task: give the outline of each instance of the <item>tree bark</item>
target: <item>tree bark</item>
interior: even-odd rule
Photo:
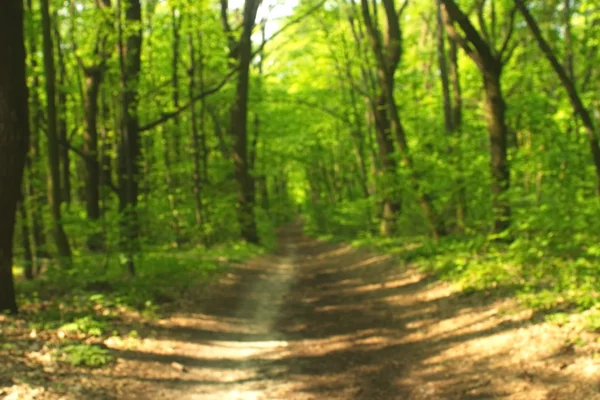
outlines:
[[[138,244],[139,226],[137,215],[137,209],[139,185],[139,165],[141,154],[139,131],[138,104],[139,104],[138,89],[139,76],[141,68],[142,34],[141,6],[139,0],[125,0],[125,10],[126,34],[123,38],[123,28],[119,22],[119,37],[122,99],[121,134],[118,157],[119,171],[119,210],[123,216],[121,243],[127,258],[127,267],[131,275],[135,275],[135,266],[133,256]],[[119,7],[119,15],[121,12],[121,7]]]
[[[17,207],[20,195],[29,137],[29,123],[26,78],[23,16],[23,3],[19,0],[9,0],[4,2],[0,16],[0,35],[3,39],[0,43],[0,160],[0,222],[0,290],[0,310],[7,310],[15,314],[18,310],[16,302],[12,269],[13,247],[13,238]]]
[[[239,66],[239,70],[234,101],[231,111],[231,130],[234,141],[233,151],[234,173],[237,187],[238,215],[242,238],[250,243],[258,243],[259,239],[256,225],[254,209],[255,197],[255,186],[254,179],[251,174],[248,152],[248,105],[249,83],[249,69],[252,56],[252,44],[251,37],[260,0],[246,0],[244,7],[242,32],[239,42],[232,53],[236,55]]]
[[[85,156],[86,174],[85,185],[87,218],[93,221],[97,220],[101,217],[100,202],[100,171],[98,159],[98,116],[99,112],[98,99],[101,84],[103,77],[103,67],[90,67],[85,69],[85,90],[84,107],[85,125],[83,149]]]
[[[56,243],[59,254],[64,261],[70,264],[71,258],[71,251],[68,239],[62,226],[61,215],[61,205],[62,201],[61,190],[59,142],[57,128],[56,89],[56,76],[54,60],[52,32],[48,0],[41,0],[42,27],[43,37],[43,46],[46,96],[47,98],[47,119],[48,123],[47,134],[48,161],[49,165],[48,196],[52,220],[53,235]]]
[[[489,69],[484,72],[484,85],[486,96],[486,115],[488,122],[488,127],[490,134],[490,149],[491,159],[493,206],[495,215],[494,226],[494,232],[499,233],[504,231],[509,228],[510,224],[511,209],[506,194],[510,186],[510,174],[507,157],[507,145],[508,131],[505,120],[505,113],[506,107],[503,98],[500,79],[501,75],[501,67],[496,71]]]

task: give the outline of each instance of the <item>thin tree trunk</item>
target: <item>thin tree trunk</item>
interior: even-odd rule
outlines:
[[[441,12],[441,0],[436,0],[437,6],[436,18],[437,22],[436,36],[437,42],[437,49],[438,63],[440,74],[440,79],[442,88],[443,100],[444,125],[446,134],[449,135],[454,131],[454,126],[452,116],[452,104],[450,95],[448,67],[447,66],[445,44],[445,35]]]
[[[27,195],[31,202],[32,235],[35,252],[36,262],[36,267],[39,267],[41,259],[49,256],[46,247],[46,239],[42,215],[43,215],[42,206],[46,200],[39,194],[44,192],[44,180],[40,179],[41,173],[41,156],[39,139],[41,131],[43,116],[43,112],[39,92],[41,86],[38,72],[37,43],[38,35],[34,34],[39,31],[39,27],[34,16],[34,11],[32,5],[32,0],[27,0],[27,6],[30,28],[28,31],[29,49],[30,69],[32,72],[32,83],[29,91],[31,123],[30,143],[29,152],[29,162],[26,169],[27,177],[26,185]]]
[[[181,164],[181,155],[180,132],[179,126],[180,122],[177,115],[173,120],[172,130],[168,131],[160,127],[163,136],[164,150],[165,175],[168,189],[168,196],[169,206],[171,213],[171,224],[175,237],[175,241],[178,246],[181,244],[181,231],[177,208],[177,190],[179,183],[177,167]],[[179,83],[178,70],[180,54],[180,32],[179,34],[180,21],[177,15],[177,11],[174,7],[172,10],[173,50],[171,68],[172,98],[174,110],[179,108]],[[172,146],[170,144],[169,137],[173,137]],[[171,157],[171,147],[173,150],[173,160]]]
[[[450,81],[452,85],[452,117],[453,133],[455,136],[457,144],[457,149],[455,155],[455,160],[458,173],[458,178],[456,183],[458,187],[458,195],[456,213],[458,232],[464,232],[467,214],[467,200],[465,183],[464,178],[464,172],[462,152],[458,144],[461,142],[462,130],[462,94],[460,82],[458,59],[457,55],[458,51],[456,40],[450,39],[449,48],[449,71]]]
[[[24,275],[27,280],[32,280],[34,277],[34,260],[33,253],[31,247],[30,232],[29,225],[29,221],[26,208],[24,198],[19,203],[19,208],[21,227],[21,237],[23,250],[24,260]]]
[[[13,238],[17,208],[17,204],[19,200],[23,174],[28,146],[29,132],[29,117],[28,113],[25,58],[23,15],[23,3],[19,0],[10,0],[4,2],[0,16],[0,48],[0,144],[0,192],[0,259],[0,310],[7,310],[12,313],[18,312],[15,293],[12,269],[13,247]]]
[[[68,207],[71,203],[71,190],[70,167],[70,157],[68,145],[69,140],[67,132],[67,92],[65,88],[66,84],[66,68],[63,55],[60,32],[58,28],[57,13],[53,14],[55,19],[53,27],[56,43],[56,52],[58,59],[59,72],[58,77],[57,116],[58,121],[57,130],[59,145],[60,173],[61,177],[61,199]]]
[[[96,42],[94,52],[94,60],[99,60],[93,65],[86,67],[82,60],[78,59],[80,66],[83,70],[85,78],[83,102],[84,108],[84,120],[85,128],[83,136],[83,150],[85,157],[85,195],[87,218],[92,221],[98,221],[102,214],[101,203],[101,188],[103,184],[102,169],[100,162],[98,120],[100,112],[99,105],[99,98],[106,69],[106,63],[111,54],[106,49],[111,47],[106,43],[112,28],[112,21],[107,17],[101,33]],[[104,238],[101,232],[95,232],[88,238],[87,245],[90,250],[101,250],[104,246]],[[110,0],[97,1],[97,7],[101,10],[111,8]],[[105,183],[111,182],[109,178]]]
[[[202,192],[201,177],[200,154],[200,136],[198,126],[198,119],[195,102],[190,105],[191,114],[192,136],[192,151],[194,168],[193,177],[193,182],[194,204],[196,225],[201,229],[203,222]],[[196,87],[195,76],[196,78],[196,58],[192,33],[188,33],[188,41],[190,62],[189,77],[189,97],[192,98]],[[200,49],[200,63],[199,67],[200,81],[200,91],[204,91],[203,84],[203,54],[202,43],[199,43]],[[205,113],[204,106],[204,100],[202,100],[201,109],[201,114]]]
[[[66,235],[62,227],[61,214],[61,206],[62,200],[61,191],[59,141],[57,129],[56,88],[56,77],[54,61],[53,44],[51,25],[48,0],[41,0],[44,63],[45,79],[46,83],[47,111],[47,119],[48,123],[47,136],[48,158],[49,167],[48,192],[48,199],[51,211],[53,234],[59,254],[67,264],[70,264],[71,256],[71,249]]]

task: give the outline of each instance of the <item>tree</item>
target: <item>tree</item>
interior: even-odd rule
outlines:
[[[402,31],[400,25],[400,17],[408,4],[406,0],[400,9],[396,11],[396,6],[394,0],[383,0],[387,29],[385,38],[378,25],[376,8],[370,8],[368,0],[361,0],[361,6],[362,14],[377,67],[377,76],[380,89],[380,93],[373,103],[376,129],[378,133],[378,140],[386,150],[385,158],[391,157],[390,151],[391,134],[395,139],[404,164],[408,170],[409,178],[412,187],[419,198],[419,203],[431,229],[432,236],[436,239],[446,234],[446,228],[443,219],[436,216],[431,195],[422,189],[422,185],[414,170],[414,163],[395,97],[395,74],[400,62],[402,54]],[[384,202],[384,221],[399,210],[389,210]],[[389,234],[389,229],[382,225],[382,233]]]
[[[41,5],[43,40],[44,67],[47,115],[47,145],[49,170],[48,189],[48,201],[50,206],[52,221],[53,234],[59,254],[67,264],[71,262],[71,248],[67,237],[62,225],[61,206],[62,202],[60,170],[60,162],[58,129],[56,99],[56,72],[54,58],[54,49],[48,0],[41,0]]]
[[[99,35],[96,39],[92,56],[92,62],[88,64],[81,57],[77,58],[78,64],[84,75],[85,80],[84,87],[84,98],[83,103],[85,128],[83,138],[83,151],[85,158],[85,168],[86,172],[85,189],[86,213],[88,219],[92,221],[98,221],[101,216],[100,198],[101,176],[98,123],[99,115],[99,98],[102,84],[104,80],[107,68],[107,64],[115,44],[109,40],[113,24],[113,19],[110,11],[111,5],[110,0],[102,0],[95,3],[100,17]],[[102,249],[103,239],[100,234],[94,233],[87,240],[88,249],[97,250]]]
[[[17,310],[12,271],[13,252],[12,248],[17,206],[20,197],[23,173],[28,146],[29,132],[29,120],[27,98],[23,13],[23,2],[11,0],[5,3],[0,18],[0,35],[3,39],[0,43],[0,158],[2,162],[0,166],[0,231],[0,310],[8,310],[16,314]]]
[[[136,213],[139,187],[139,165],[141,154],[138,109],[139,101],[138,88],[141,65],[142,35],[141,22],[141,5],[139,0],[125,0],[124,27],[121,18],[122,4],[118,4],[119,12],[119,55],[121,87],[121,133],[118,156],[119,172],[119,208],[123,219],[121,240],[126,254],[128,271],[134,276],[135,270],[133,254],[137,244],[139,232],[139,226]]]
[[[261,0],[246,0],[244,4],[242,27],[242,31],[238,42],[233,38],[227,15],[227,0],[222,0],[222,15],[224,28],[230,39],[230,58],[235,61],[239,71],[236,86],[234,102],[231,109],[230,127],[234,142],[233,149],[234,173],[237,187],[238,217],[242,238],[251,243],[258,243],[259,239],[257,231],[254,211],[255,199],[255,182],[250,170],[250,161],[248,153],[248,98],[250,78],[250,65],[253,55],[251,38],[255,23],[257,13]]]
[[[510,187],[510,170],[507,157],[507,148],[508,128],[506,122],[506,105],[501,84],[501,77],[504,66],[512,54],[511,39],[514,28],[514,15],[516,10],[513,8],[509,13],[506,33],[504,39],[500,42],[497,36],[495,1],[491,5],[493,18],[489,29],[483,16],[486,0],[477,2],[477,8],[481,29],[480,33],[474,26],[469,18],[457,5],[453,0],[441,0],[445,7],[446,23],[449,35],[458,43],[478,67],[482,75],[486,102],[486,116],[488,124],[490,143],[492,186],[492,204],[494,212],[494,221],[493,228],[495,233],[500,233],[507,230],[510,225],[511,210],[507,194]],[[465,36],[459,34],[455,27],[459,27]]]
[[[568,54],[570,54],[566,61],[566,67],[561,64],[548,42],[544,38],[536,21],[522,0],[515,0],[516,6],[524,17],[527,24],[544,55],[558,76],[563,87],[567,92],[574,111],[580,118],[588,136],[588,141],[596,174],[596,189],[598,194],[600,194],[600,147],[598,139],[598,133],[592,116],[582,101],[577,89],[573,70],[572,51],[571,46],[568,46]],[[569,11],[569,1],[567,0],[565,9]],[[567,29],[567,42],[570,35],[570,29]],[[570,14],[566,17],[570,20]]]

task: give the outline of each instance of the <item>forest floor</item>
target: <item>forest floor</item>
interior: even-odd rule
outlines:
[[[387,256],[341,244],[326,243],[304,236],[298,224],[280,230],[278,250],[273,254],[259,257],[236,266],[214,283],[199,285],[196,297],[182,300],[176,313],[138,324],[139,338],[130,340],[106,339],[103,344],[117,358],[113,364],[97,369],[45,367],[49,383],[45,386],[3,385],[0,375],[0,399],[129,399],[234,400],[285,399],[296,400],[345,399],[349,400],[438,399],[600,399],[600,345],[595,334],[587,334],[546,322],[532,312],[519,308],[513,299],[474,293],[462,294],[449,285],[417,272]]]

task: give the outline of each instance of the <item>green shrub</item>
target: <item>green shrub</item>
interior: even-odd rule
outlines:
[[[56,355],[59,360],[66,362],[73,366],[83,366],[92,368],[96,368],[104,366],[113,361],[114,357],[107,350],[94,345],[80,344],[70,344],[56,350]]]

